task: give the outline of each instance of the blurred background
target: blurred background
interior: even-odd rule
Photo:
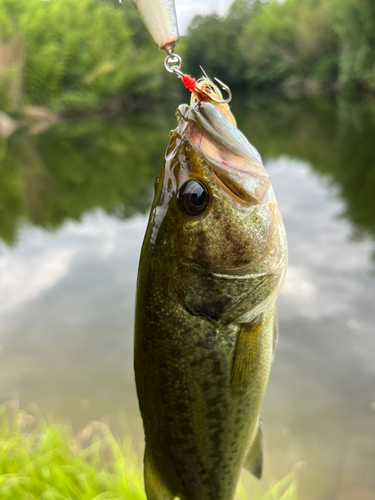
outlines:
[[[57,418],[71,420],[76,431],[94,418],[108,421],[115,433],[120,431],[119,418],[126,413],[130,434],[140,455],[143,448],[143,433],[135,391],[132,356],[135,284],[139,254],[153,192],[153,182],[163,160],[169,131],[177,126],[174,111],[180,102],[188,102],[189,94],[163,67],[164,54],[155,47],[129,0],[120,5],[112,0],[0,0],[0,401],[19,398],[22,408],[34,403]],[[280,324],[279,343],[262,412],[265,447],[264,485],[285,476],[297,462],[301,500],[375,500],[375,3],[371,0],[200,1],[176,0],[182,38],[176,50],[183,58],[183,71],[199,77],[199,65],[231,86],[234,94],[232,108],[241,130],[259,150],[270,173],[286,227],[290,250],[290,264],[285,287],[278,301]]]

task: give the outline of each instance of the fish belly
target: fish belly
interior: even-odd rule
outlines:
[[[138,295],[135,344],[135,366],[137,389],[145,431],[146,449],[160,482],[170,494],[171,499],[178,495],[182,500],[229,500],[233,498],[239,475],[252,439],[257,430],[260,407],[269,373],[273,351],[273,331],[274,305],[263,313],[261,326],[254,329],[246,325],[230,325],[224,326],[201,317],[191,315],[176,302],[169,302],[161,284],[159,289],[145,289]],[[157,500],[157,496],[148,495],[150,500]]]

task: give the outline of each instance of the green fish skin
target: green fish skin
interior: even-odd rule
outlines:
[[[269,374],[277,337],[276,298],[283,284],[287,263],[287,246],[284,228],[269,178],[258,153],[242,134],[208,102],[190,106],[182,105],[177,110],[178,127],[171,132],[165,160],[156,182],[154,200],[141,254],[138,279],[135,332],[135,376],[146,445],[144,462],[146,494],[149,500],[233,500],[242,466],[260,478],[262,467],[261,433],[259,427],[259,413]],[[196,188],[198,180],[207,190],[186,194],[186,186]]]

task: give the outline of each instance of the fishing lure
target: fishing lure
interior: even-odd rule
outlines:
[[[226,104],[230,102],[232,98],[232,94],[230,88],[218,79],[214,78],[221,88],[228,93],[228,99],[223,99],[220,92],[212,83],[204,72],[205,77],[201,79],[197,80],[189,75],[185,74],[181,71],[181,65],[182,61],[180,56],[174,53],[174,49],[179,39],[179,35],[175,5],[174,0],[131,0],[144,24],[157,46],[161,49],[166,51],[167,55],[164,64],[168,72],[173,73],[180,79],[187,89],[194,93],[196,101],[205,101],[217,104]],[[118,1],[123,4],[123,0]]]

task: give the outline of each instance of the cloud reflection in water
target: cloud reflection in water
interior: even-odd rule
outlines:
[[[370,407],[375,398],[375,339],[373,334],[375,283],[371,270],[370,255],[372,250],[371,241],[352,242],[350,222],[340,216],[345,208],[336,191],[315,174],[308,163],[286,157],[267,162],[286,227],[290,250],[290,264],[285,287],[278,302],[280,322],[280,339],[263,410],[266,457],[266,477],[281,477],[297,461],[307,462],[306,469],[301,474],[301,494],[304,499],[330,498],[331,492],[350,491],[353,499],[360,491],[371,491],[372,471],[375,466],[375,411]],[[0,396],[3,401],[18,389],[23,405],[33,400],[44,409],[73,418],[76,427],[90,420],[125,409],[136,440],[141,443],[142,433],[134,387],[132,354],[135,287],[139,253],[148,217],[139,215],[126,220],[120,220],[98,209],[83,216],[80,222],[66,221],[55,233],[26,225],[21,231],[19,241],[14,248],[2,247],[0,294],[1,343],[4,349],[0,359]]]

